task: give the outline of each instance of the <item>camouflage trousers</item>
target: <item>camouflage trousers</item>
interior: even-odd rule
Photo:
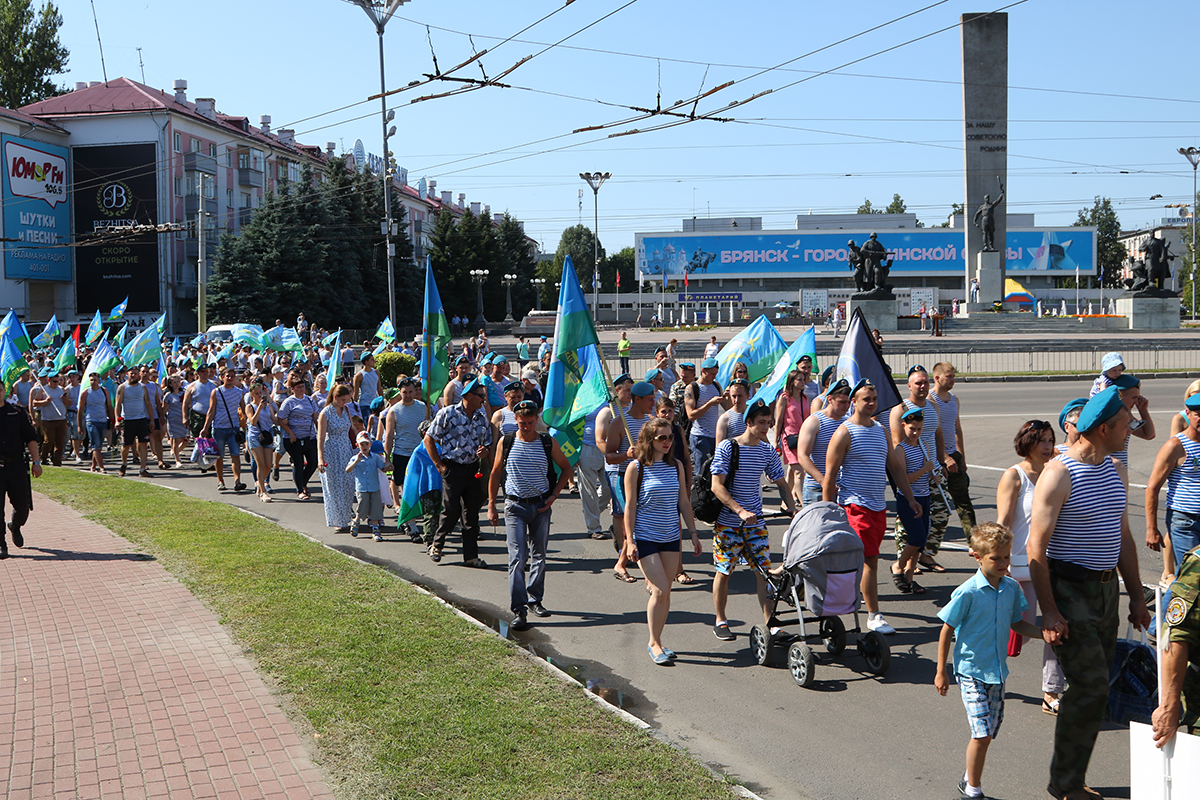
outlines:
[[[424,545],[427,547],[433,544],[434,538],[440,519],[442,508],[442,493],[439,489],[421,495],[420,500],[422,511],[422,534]]]
[[[1057,790],[1065,793],[1082,789],[1091,755],[1106,711],[1109,688],[1109,670],[1114,658],[1119,624],[1120,583],[1115,576],[1105,584],[1096,580],[1078,581],[1064,578],[1051,572],[1051,586],[1058,609],[1069,624],[1069,638],[1053,648],[1069,686],[1062,695],[1056,722],[1052,763],[1050,767],[1050,784]]]
[[[958,465],[957,473],[946,473],[946,482],[942,485],[954,505],[966,536],[976,524],[975,512],[970,498],[970,481],[965,460],[961,453],[953,453],[952,457]],[[949,523],[950,514],[941,492],[931,486],[930,499],[930,529],[926,544],[922,551],[922,555],[935,556],[939,551]],[[895,539],[898,554],[902,552],[907,543],[907,533],[898,516],[895,522]],[[897,497],[898,503],[903,501]]]

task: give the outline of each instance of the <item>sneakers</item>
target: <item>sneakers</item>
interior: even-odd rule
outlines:
[[[439,563],[442,558],[442,551],[435,545],[430,543],[428,550],[429,556],[432,562]]]
[[[218,483],[217,487],[219,491],[227,491],[227,487],[225,483],[223,481]],[[121,474],[124,474],[123,470]]]
[[[234,489],[236,491],[244,491],[247,487],[247,485],[239,480],[239,481],[235,482]]]
[[[722,622],[715,625],[713,629],[714,634],[719,640],[726,641],[732,641],[736,639],[736,635],[731,631],[727,622]]]
[[[896,632],[894,628],[886,622],[881,613],[876,612],[875,614],[871,614],[868,619],[867,626],[870,631],[874,631],[886,635],[893,634]]]
[[[379,527],[373,525],[372,530],[372,537],[375,542],[382,542],[383,540]]]
[[[983,793],[981,788],[976,788],[974,793],[972,793],[965,777],[959,781],[957,786],[961,800],[989,800]]]
[[[349,529],[349,532],[352,538],[357,538],[359,533],[359,526],[357,522],[352,522]]]

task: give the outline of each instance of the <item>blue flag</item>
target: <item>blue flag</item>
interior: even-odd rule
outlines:
[[[389,316],[380,324],[375,334],[375,337],[389,343],[395,340],[395,329],[391,321]]]
[[[340,371],[340,350],[341,352],[340,342],[341,328],[333,336],[333,340],[330,344],[330,355],[328,359],[324,359],[322,362],[330,372]]]
[[[282,352],[291,351],[303,353],[304,348],[303,344],[295,329],[279,325],[265,331],[263,341],[265,348]]]
[[[900,404],[902,400],[889,368],[883,360],[882,354],[875,342],[860,309],[856,309],[851,317],[836,367],[836,378],[846,378],[852,387],[861,379],[866,378],[876,387],[878,398],[877,417],[884,414],[893,407]]]
[[[190,340],[189,344],[193,347],[199,347],[205,342],[206,338],[204,333],[199,333],[194,337]]]
[[[11,330],[5,330],[0,335],[0,377],[9,393],[19,377],[30,367],[12,339]]]
[[[87,329],[85,336],[84,344],[91,347],[100,337],[104,331],[102,318],[98,308],[93,318]]]
[[[172,348],[172,355],[174,356],[179,354],[181,348],[180,341],[178,336],[176,336],[173,341]]]
[[[38,347],[49,347],[53,342],[54,338],[61,334],[61,330],[55,314],[51,318],[47,323],[43,331],[36,336],[33,340],[33,344]]]
[[[232,331],[232,341],[236,344],[242,343],[249,344],[256,350],[265,350],[264,339],[264,331],[260,326],[251,324],[234,324]]]
[[[769,405],[774,403],[780,391],[785,388],[787,377],[796,366],[800,356],[809,355],[813,360],[813,372],[818,374],[816,360],[815,327],[811,325],[788,349],[759,389],[748,401],[748,406],[761,399]]]
[[[744,363],[747,367],[751,383],[763,380],[770,375],[787,350],[787,345],[767,317],[763,314],[729,341],[718,353],[716,357],[719,367],[716,380],[722,389],[727,387],[737,363]]]
[[[218,362],[222,359],[228,359],[233,355],[234,347],[234,343],[231,341],[220,350],[213,360],[214,362]]]
[[[126,323],[115,336],[114,339],[115,346],[119,349],[123,348],[125,343],[125,339],[128,327],[128,323]]]
[[[164,355],[160,353],[156,368],[161,379],[167,375],[167,366]]]
[[[160,359],[162,355],[161,338],[156,327],[152,326],[139,334],[123,349],[122,357],[127,367],[132,367],[152,363]]]
[[[433,273],[430,259],[427,255],[423,317],[423,332],[419,364],[419,373],[426,402],[434,402],[441,394],[449,380],[450,368],[450,358],[447,348],[451,340],[451,332]]]
[[[165,312],[152,324],[157,330],[160,336],[165,332]]]
[[[381,341],[379,345],[375,349],[372,354],[377,356],[385,350],[389,346],[389,342],[385,341]]]
[[[128,295],[123,301],[112,308],[110,312],[109,319],[111,321],[123,318],[128,305]]]
[[[103,376],[108,372],[118,367],[121,361],[111,344],[103,339],[95,349],[83,375],[85,379],[93,372]]]

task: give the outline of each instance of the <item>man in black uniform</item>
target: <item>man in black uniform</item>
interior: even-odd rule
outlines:
[[[33,475],[40,478],[42,472],[35,432],[27,411],[6,402],[6,388],[0,380],[0,515],[2,511],[3,496],[7,495],[13,507],[11,522],[8,526],[15,546],[23,548],[24,542],[21,528],[28,518],[32,505],[32,494],[29,474],[26,469],[25,450],[31,455]],[[8,551],[4,530],[0,527],[0,560],[8,557]]]

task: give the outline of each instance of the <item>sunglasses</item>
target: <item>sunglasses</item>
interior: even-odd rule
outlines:
[[[486,400],[487,396],[487,392],[470,392],[471,395],[478,398]]]
[[[654,437],[655,442],[667,442],[673,440],[673,434],[659,434]]]
[[[1037,431],[1048,429],[1052,427],[1051,423],[1049,421],[1041,420],[1032,420],[1027,423],[1031,430],[1039,430]]]

